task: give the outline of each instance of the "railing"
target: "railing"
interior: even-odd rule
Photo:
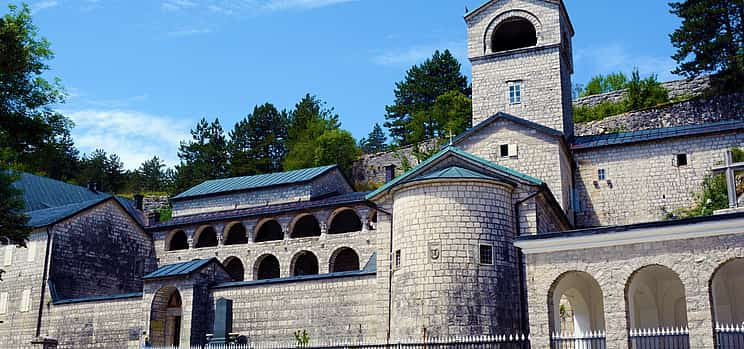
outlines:
[[[308,345],[298,345],[294,343],[283,344],[279,343],[256,343],[240,344],[192,346],[187,348],[183,346],[179,349],[530,349],[530,342],[527,335],[514,335],[488,336],[449,338],[444,339],[436,338],[430,338],[424,341],[392,341],[388,343],[383,341],[369,342],[340,341],[336,342],[331,341],[317,344],[312,342]],[[177,347],[142,346],[143,349],[177,349]]]
[[[744,324],[736,326],[732,325],[723,325],[719,324],[716,328],[716,349],[744,349]]]
[[[658,328],[654,329],[631,329],[629,339],[631,349],[690,349],[689,340],[689,330],[686,328]]]
[[[572,334],[562,334],[556,333],[551,336],[551,349],[606,349],[606,340],[605,333],[601,331],[593,331],[588,333]]]

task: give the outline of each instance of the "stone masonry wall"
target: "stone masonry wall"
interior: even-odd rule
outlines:
[[[59,340],[59,349],[125,348],[132,349],[140,348],[144,322],[148,314],[142,310],[142,297],[115,299],[59,305],[46,306],[42,324],[42,334]]]
[[[578,170],[576,174],[576,188],[581,204],[576,214],[576,224],[580,227],[604,225],[619,225],[659,220],[675,210],[694,206],[694,194],[701,192],[703,180],[711,168],[723,162],[725,149],[744,146],[744,134],[733,132],[727,133],[688,137],[575,151],[574,156],[578,164]],[[687,153],[688,165],[678,167],[674,165],[675,154]],[[606,172],[606,181],[597,181],[597,172],[602,167]]]
[[[698,95],[704,92],[710,86],[711,80],[711,76],[701,76],[701,77],[682,79],[662,83],[662,86],[668,90],[670,99],[673,99],[678,97]],[[606,102],[617,102],[626,97],[627,92],[626,89],[600,94],[579,98],[573,102],[578,106],[587,106],[591,107]]]
[[[621,131],[625,132],[650,129],[736,120],[744,119],[741,112],[744,108],[744,93],[735,93],[726,95],[695,99],[660,107],[631,112],[610,117],[602,120],[579,124],[575,126],[577,136],[609,133]]]
[[[135,292],[140,292],[142,288],[142,275],[156,269],[155,256],[151,238],[137,226],[136,222],[117,204],[110,200],[109,201],[54,226],[54,238],[49,279],[54,282],[58,294],[61,299],[69,299],[93,296],[102,296]]]
[[[562,19],[560,5],[543,1],[529,0],[516,0],[518,1],[499,2],[485,9],[468,20],[468,55],[472,63],[473,107],[473,125],[499,112],[506,112],[563,132],[568,136],[572,135],[569,122],[563,120],[571,117],[571,112],[564,107],[566,94],[570,95],[570,90],[564,90],[564,86],[570,86],[569,62],[563,62],[566,55],[562,51],[570,50],[570,40],[567,35],[562,35],[565,23]],[[490,46],[494,30],[503,20],[514,17],[523,18],[533,23],[537,32],[537,46],[533,47],[498,53],[492,53]],[[522,102],[518,104],[509,104],[508,81],[522,81]]]
[[[393,255],[400,254],[400,264],[394,267],[392,282],[392,338],[420,339],[425,328],[427,335],[437,337],[514,333],[519,327],[521,318],[517,260],[517,251],[512,242],[514,238],[514,216],[512,198],[512,188],[494,183],[479,181],[425,182],[404,188],[394,194],[393,211],[394,218]],[[492,246],[493,252],[493,264],[482,264],[479,258],[480,245]]]
[[[628,344],[627,338],[628,330],[625,288],[632,274],[644,266],[661,265],[669,268],[677,274],[684,285],[687,303],[687,315],[690,332],[690,348],[703,349],[713,349],[713,326],[709,283],[716,269],[723,263],[735,258],[744,258],[744,233],[721,236],[614,246],[527,255],[527,273],[532,349],[550,349],[549,334],[551,333],[547,301],[549,292],[555,281],[564,273],[574,271],[586,272],[598,282],[604,297],[604,309],[608,349],[626,349]]]
[[[47,234],[45,229],[37,229],[29,236],[28,248],[18,248],[14,246],[0,246],[0,268],[5,271],[0,282],[0,298],[7,297],[5,309],[0,308],[0,342],[3,348],[13,349],[18,348],[28,348],[31,340],[35,335],[36,326],[41,294],[45,252],[46,250]],[[21,307],[24,292],[30,292],[30,296],[27,310]],[[4,263],[9,252],[13,256],[9,258],[10,263]]]
[[[569,159],[557,137],[547,135],[526,127],[504,120],[497,120],[487,127],[465,139],[456,145],[465,151],[482,158],[537,178],[547,183],[554,196],[567,212],[570,208],[570,193],[568,189],[571,185],[571,167]],[[500,144],[512,144],[517,145],[518,155],[514,157],[500,157]]]
[[[385,183],[385,167],[392,165],[395,166],[395,176],[401,175],[406,171],[405,162],[411,167],[418,165],[418,159],[413,155],[416,150],[428,152],[434,150],[440,140],[435,138],[411,145],[392,151],[387,151],[369,154],[365,154],[353,164],[353,176],[352,181],[359,186],[378,186]]]
[[[361,276],[300,281],[251,286],[241,286],[212,289],[212,296],[215,300],[223,297],[233,300],[233,331],[249,337],[251,341],[261,343],[274,343],[283,345],[294,344],[293,332],[306,329],[310,337],[310,345],[332,340],[343,340],[354,341],[375,339],[382,316],[376,312],[374,307],[375,275]]]

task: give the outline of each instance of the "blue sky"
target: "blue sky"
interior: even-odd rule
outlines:
[[[367,134],[375,122],[384,122],[384,106],[392,102],[394,85],[411,65],[421,62],[436,50],[448,48],[462,61],[464,74],[471,75],[465,52],[466,30],[463,18],[465,7],[476,8],[482,0],[61,0],[30,1],[40,33],[49,39],[56,54],[50,75],[60,77],[71,97],[57,108],[77,123],[72,135],[80,151],[88,153],[98,147],[121,156],[127,168],[135,168],[143,161],[157,154],[170,165],[177,163],[177,146],[201,117],[219,117],[227,131],[255,105],[269,101],[281,108],[290,108],[306,93],[315,94],[339,112],[343,126],[359,138]],[[637,65],[642,73],[658,73],[662,80],[673,79],[673,49],[667,36],[679,25],[678,19],[668,13],[667,0],[565,0],[577,34],[574,38],[575,71],[573,83],[584,83],[594,74],[630,70]]]

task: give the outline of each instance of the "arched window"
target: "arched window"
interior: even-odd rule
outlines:
[[[260,225],[256,233],[255,242],[261,242],[283,240],[284,236],[282,228],[280,224],[275,220],[269,220]]]
[[[548,299],[551,319],[551,333],[579,337],[587,333],[596,332],[604,332],[605,328],[603,294],[599,284],[592,276],[584,272],[572,271],[562,275],[556,280],[551,288]]]
[[[167,246],[166,250],[171,251],[181,250],[185,250],[189,248],[188,243],[188,239],[186,234],[182,229],[173,233],[170,238]]]
[[[293,238],[297,238],[319,236],[321,235],[321,231],[320,226],[316,218],[312,215],[308,214],[303,216],[296,221],[293,226],[292,231],[290,236]]]
[[[345,209],[333,216],[328,232],[330,234],[337,234],[341,233],[354,232],[362,230],[362,223],[355,211],[351,209]]]
[[[237,223],[232,225],[226,235],[224,244],[226,245],[243,244],[248,243],[247,239],[245,227],[241,223]]]
[[[537,45],[537,36],[535,27],[529,20],[519,17],[515,17],[506,20],[499,24],[492,37],[492,52],[500,52]]]
[[[317,257],[311,252],[307,251],[301,251],[293,257],[292,268],[292,276],[313,275],[318,274],[319,270]]]
[[[635,272],[631,277],[626,288],[627,309],[629,313],[629,326],[631,330],[655,329],[664,328],[686,328],[688,323],[686,309],[686,300],[684,286],[678,275],[669,268],[658,265],[651,265],[642,268]]]
[[[238,281],[244,281],[244,267],[242,262],[239,258],[235,257],[229,257],[224,261],[224,266],[226,270],[233,280]]]
[[[195,244],[195,248],[214,247],[218,245],[217,234],[213,227],[206,227],[199,233]]]
[[[275,256],[267,254],[259,257],[256,263],[255,270],[255,280],[271,279],[280,277],[280,265],[278,260]]]
[[[331,273],[338,272],[356,271],[360,269],[360,266],[358,254],[352,249],[347,247],[343,247],[334,252],[330,260],[329,265],[329,270]]]
[[[716,327],[728,328],[744,324],[744,258],[737,258],[721,265],[714,274],[711,281],[711,293]]]

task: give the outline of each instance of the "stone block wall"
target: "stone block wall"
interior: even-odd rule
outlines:
[[[668,90],[670,99],[686,96],[692,96],[701,94],[710,87],[711,80],[711,76],[703,76],[699,77],[676,80],[662,83],[662,86]],[[574,104],[578,106],[587,106],[591,107],[606,102],[619,102],[627,96],[627,90],[621,90],[600,94],[579,98],[574,101]]]
[[[430,152],[435,149],[440,140],[435,138],[411,145],[392,151],[387,151],[369,154],[365,154],[353,164],[353,176],[352,181],[361,187],[368,186],[377,186],[385,183],[386,177],[385,167],[392,165],[395,166],[395,176],[403,174],[406,170],[404,163],[407,163],[411,168],[417,165],[419,161],[414,155],[415,150]]]
[[[155,255],[151,239],[123,209],[112,199],[53,226],[54,242],[51,257],[49,279],[54,282],[59,299],[69,299],[85,297],[140,292],[142,288],[142,275],[156,269]]]
[[[361,276],[300,281],[251,286],[221,287],[212,289],[212,296],[215,300],[223,297],[233,300],[233,331],[249,337],[251,341],[259,343],[272,343],[284,345],[295,345],[293,332],[306,329],[310,337],[310,346],[333,340],[347,340],[351,342],[378,338],[380,315],[375,311],[374,298],[376,279],[375,275]]]
[[[396,191],[393,206],[394,232],[392,245],[394,260],[392,282],[392,338],[421,339],[425,330],[428,336],[437,337],[514,333],[521,326],[520,289],[516,249],[512,244],[514,237],[514,217],[511,187],[490,182],[458,180],[422,183]],[[480,253],[481,245],[490,246],[493,251],[493,264],[481,264]]]
[[[576,124],[576,136],[611,133],[620,131],[626,132],[650,129],[737,120],[742,120],[741,110],[744,110],[744,93],[735,93],[726,95],[694,99],[665,106],[630,112],[587,123]]]
[[[0,342],[4,348],[28,348],[35,333],[41,296],[44,260],[46,252],[47,234],[45,229],[37,229],[29,236],[28,248],[21,248],[13,246],[0,245],[0,269],[5,271],[0,282],[0,298],[7,298],[4,309],[0,308]],[[24,292],[29,294],[27,308],[22,308]],[[7,253],[12,255],[8,260]],[[10,263],[3,263],[10,260]]]
[[[142,343],[143,326],[148,313],[143,311],[141,296],[123,299],[115,299],[46,306],[42,324],[42,334],[59,340],[59,349],[118,348],[138,349]]]
[[[744,134],[735,132],[696,136],[582,150],[578,150],[573,154],[578,165],[575,183],[581,206],[576,213],[576,224],[580,227],[586,227],[604,225],[619,225],[660,220],[675,210],[692,207],[695,203],[694,195],[702,191],[702,183],[711,168],[723,162],[725,149],[744,146]],[[688,166],[674,166],[675,154],[687,154]],[[606,181],[598,181],[597,171],[601,168],[606,169]]]
[[[651,242],[555,252],[550,252],[527,255],[527,272],[532,348],[539,349],[551,349],[549,338],[551,332],[547,300],[552,286],[562,274],[573,271],[586,272],[598,282],[604,297],[604,311],[608,349],[624,349],[628,347],[628,312],[626,304],[626,286],[634,272],[645,266],[660,265],[669,268],[679,276],[684,286],[690,334],[690,348],[713,349],[713,324],[711,306],[710,281],[716,269],[724,263],[734,258],[744,258],[744,234],[735,234],[679,240]]]

